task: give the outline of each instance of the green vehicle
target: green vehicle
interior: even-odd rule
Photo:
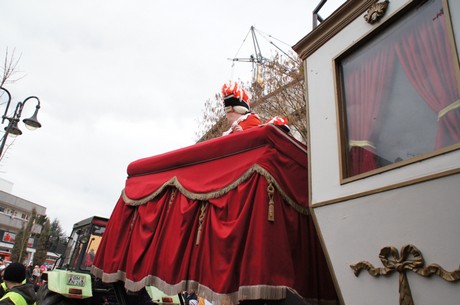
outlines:
[[[179,295],[175,296],[166,296],[161,291],[154,287],[148,287],[135,294],[131,293],[127,294],[124,288],[116,283],[112,284],[104,283],[90,274],[92,263],[105,230],[108,219],[102,217],[94,216],[83,220],[74,224],[64,255],[57,260],[53,269],[47,273],[46,285],[38,295],[55,302],[47,302],[46,305],[61,304],[112,305],[146,304],[169,305],[182,305],[183,301]]]

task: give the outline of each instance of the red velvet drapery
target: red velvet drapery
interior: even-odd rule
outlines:
[[[409,29],[399,43],[395,45],[398,57],[407,77],[416,90],[431,109],[438,114],[438,129],[435,146],[439,148],[460,142],[460,105],[455,103],[460,103],[460,97],[458,85],[455,75],[450,44],[446,29],[446,23],[441,1],[437,2],[429,6]],[[452,105],[452,109],[446,108]]]
[[[375,125],[380,112],[381,104],[385,97],[386,89],[394,68],[394,51],[390,48],[384,48],[367,54],[366,58],[355,64],[353,69],[345,74],[345,91],[348,120],[348,130],[350,142],[350,163],[350,175],[354,176],[371,170],[377,168],[377,162],[375,153],[376,148],[371,141],[371,137],[374,131]]]
[[[288,292],[299,295],[304,299],[335,304],[337,298],[308,208],[306,147],[277,128],[270,125],[250,129],[243,132],[208,141],[165,154],[136,161],[129,165],[126,186],[113,212],[95,258],[92,273],[106,282],[124,281],[128,290],[136,291],[147,285],[154,285],[168,294],[175,294],[187,289],[194,289],[198,294],[217,304],[237,304],[240,300],[263,299],[272,300],[283,299]]]

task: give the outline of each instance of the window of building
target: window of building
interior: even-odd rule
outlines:
[[[359,45],[354,47],[335,61],[341,80],[341,119],[344,174],[345,178],[367,173],[399,162],[415,160],[431,156],[438,152],[460,148],[460,123],[459,62],[448,16],[448,10],[443,6],[443,0],[429,0],[411,10],[389,27]]]

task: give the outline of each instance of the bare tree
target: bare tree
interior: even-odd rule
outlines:
[[[198,129],[195,133],[199,142],[221,136],[223,131],[224,131],[228,128],[228,124],[225,119],[225,116],[221,93],[219,92],[211,99],[206,100],[203,111],[203,116],[198,121]]]
[[[0,80],[0,87],[4,87],[4,85],[9,83],[13,83],[21,79],[25,75],[20,75],[20,73],[17,69],[19,62],[21,58],[21,54],[18,56],[16,56],[16,49],[14,49],[10,55],[8,47],[6,48],[4,60],[2,67],[1,65]],[[5,147],[4,152],[0,158],[0,162],[4,157],[9,148],[14,144],[15,139],[11,140]],[[8,102],[3,99],[0,99],[0,106]],[[4,90],[0,90],[0,98],[5,94],[6,94]]]
[[[4,62],[1,73],[0,77],[1,77],[0,85],[2,88],[5,84],[9,83],[13,83],[25,76],[22,76],[18,75],[20,71],[17,71],[17,67],[21,58],[21,53],[20,55],[16,57],[16,52],[15,48],[10,55],[8,48],[6,48]]]
[[[264,61],[264,63],[257,72],[257,79],[242,85],[251,93],[251,108],[261,117],[262,123],[276,116],[284,117],[288,119],[291,131],[296,138],[305,143],[307,138],[306,103],[304,87],[304,79],[302,61],[295,56],[283,53],[284,54],[276,54],[270,59]],[[198,121],[199,125],[196,134],[199,142],[220,136],[229,127],[224,114],[221,93],[216,93],[213,99],[208,99],[205,104],[202,118]]]
[[[301,60],[295,57],[284,54],[277,54],[264,64],[257,80],[251,84],[250,91],[254,102],[252,108],[256,112],[265,120],[278,116],[287,118],[292,132],[296,138],[305,143],[307,139],[306,105],[303,68]]]

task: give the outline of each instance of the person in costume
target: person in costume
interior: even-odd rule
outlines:
[[[266,121],[264,124],[272,124],[279,127],[281,129],[288,134],[290,134],[291,129],[290,128],[287,124],[288,124],[288,122],[287,118],[279,117],[280,116],[276,116]]]
[[[239,84],[237,82],[229,81],[223,85],[222,90],[223,102],[227,120],[231,125],[229,129],[222,134],[227,135],[261,125],[261,120],[257,114],[251,112],[249,96],[245,89]]]
[[[31,305],[35,303],[36,299],[34,288],[32,284],[27,284],[25,280],[26,280],[26,269],[24,265],[16,262],[11,264],[5,268],[3,277],[5,285],[6,292],[0,300],[0,305]]]

